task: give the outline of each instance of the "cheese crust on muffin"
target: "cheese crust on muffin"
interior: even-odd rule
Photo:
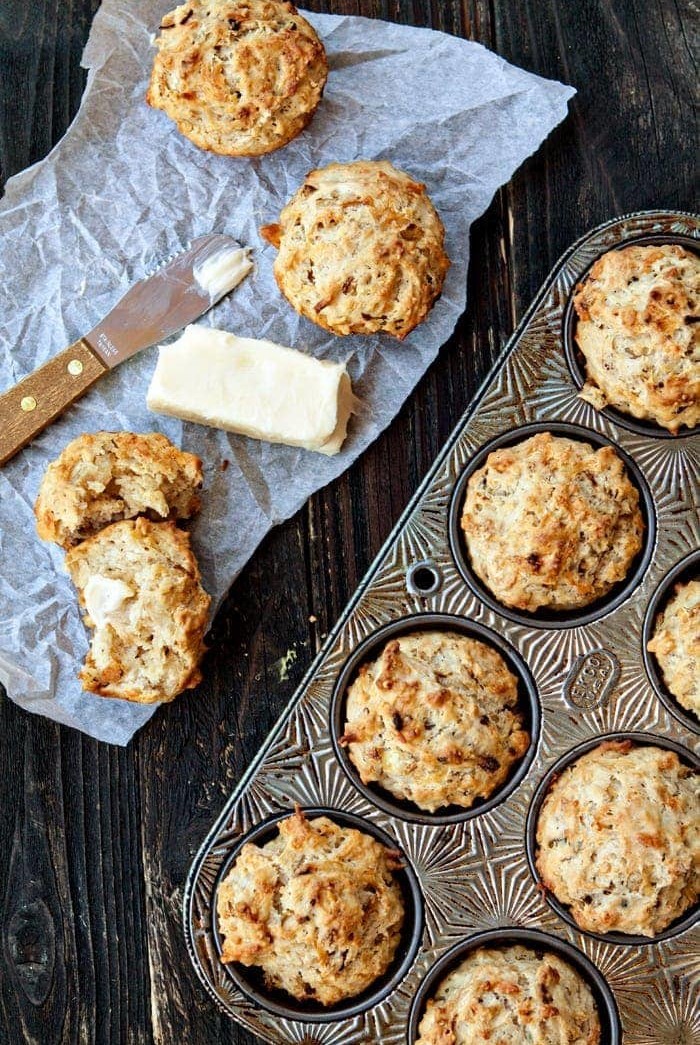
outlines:
[[[309,820],[299,811],[279,824],[279,835],[260,847],[252,842],[244,845],[217,892],[218,925],[223,939],[221,960],[262,968],[267,987],[281,989],[300,1001],[315,1001],[327,1007],[362,993],[388,970],[399,944],[404,914],[402,892],[394,873],[402,866],[399,854],[362,831],[337,825],[325,816]]]
[[[544,886],[568,909],[581,930],[598,933],[614,932],[652,937],[659,934],[697,902],[700,889],[700,822],[698,816],[700,776],[680,761],[677,753],[651,745],[635,745],[627,742],[606,742],[580,757],[553,782],[538,816],[536,864]]]
[[[461,522],[471,563],[476,574],[502,604],[531,613],[543,607],[555,610],[577,609],[595,602],[625,578],[642,545],[644,526],[637,489],[628,477],[623,462],[612,447],[592,448],[589,444],[543,432],[513,446],[494,450],[469,480]]]
[[[71,441],[46,470],[35,506],[38,535],[67,549],[114,522],[144,514],[155,521],[189,518],[200,509],[198,492],[202,484],[202,464],[199,458],[176,448],[164,435],[157,433],[103,432],[84,434]]]
[[[700,419],[700,257],[676,244],[645,246],[633,245],[606,253],[597,260],[573,297],[578,320],[574,336],[586,361],[586,382],[580,395],[598,409],[610,405],[636,418],[652,420],[676,435],[683,426],[696,427]]]
[[[681,706],[700,717],[700,579],[694,579],[682,584],[677,585],[673,596],[657,618],[653,636],[647,647],[655,656],[668,689]]]
[[[514,764],[526,753],[530,740],[518,708],[518,683],[500,654],[484,643],[455,632],[426,631],[401,635],[388,641],[376,659],[362,665],[347,693],[345,732],[341,739],[364,784],[376,783],[393,795],[432,812],[450,805],[470,808],[476,800],[489,798],[507,779]]]
[[[163,18],[155,44],[158,49],[146,98],[151,107],[163,110],[176,124],[181,133],[202,149],[230,156],[255,156],[277,150],[296,137],[309,123],[320,102],[328,73],[325,50],[313,27],[297,11],[293,4],[276,0],[188,0]]]
[[[500,949],[482,948],[473,952],[441,982],[434,997],[428,1001],[419,1029],[418,1045],[522,1045],[598,1045],[601,1039],[600,1019],[593,995],[588,985],[576,970],[553,952],[538,953],[526,946],[517,945]]]
[[[142,517],[114,523],[70,550],[66,556],[66,567],[78,591],[86,625],[95,632],[80,677],[86,691],[144,704],[171,701],[184,690],[195,687],[201,680],[199,665],[205,649],[204,642],[210,598],[201,586],[198,566],[190,547],[189,535],[171,522],[156,523]]]
[[[385,332],[401,339],[426,317],[440,293],[450,263],[444,248],[445,230],[424,186],[386,161],[359,160],[348,164],[334,164],[310,172],[299,190],[281,212],[279,223],[262,227],[261,235],[279,250],[274,265],[274,275],[281,292],[299,313],[327,330],[340,335]]]

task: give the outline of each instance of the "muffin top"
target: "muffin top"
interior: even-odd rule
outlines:
[[[444,250],[444,227],[423,185],[385,161],[360,160],[345,164],[334,164],[310,172],[299,190],[281,212],[279,223],[261,228],[261,234],[279,250],[274,266],[275,278],[283,294],[298,312],[329,331],[340,335],[385,332],[403,339],[428,313],[439,294],[450,262]]]
[[[199,568],[190,548],[189,536],[172,522],[155,523],[141,517],[114,523],[70,550],[66,556],[66,567],[79,593],[81,606],[86,610],[85,623],[95,631],[80,677],[85,689],[100,695],[142,703],[170,701],[185,689],[195,687],[201,679],[199,665],[205,649],[204,642],[210,599],[201,586]]]
[[[223,942],[221,960],[261,967],[267,987],[281,989],[300,1001],[315,1001],[327,1006],[362,993],[390,967],[399,943],[404,914],[402,893],[394,872],[401,867],[400,854],[359,830],[339,826],[324,816],[309,821],[300,810],[279,824],[279,835],[261,847],[251,843],[245,844],[218,890],[217,913]]]
[[[657,618],[653,636],[647,648],[655,655],[668,689],[681,705],[700,718],[700,579],[694,579],[676,586],[674,595]]]
[[[487,798],[506,780],[514,763],[526,753],[530,739],[518,709],[518,682],[499,653],[484,643],[454,632],[426,631],[402,635],[388,641],[376,659],[362,665],[347,694],[345,731],[341,740],[364,783],[376,782],[396,797],[411,801],[421,808],[432,812],[452,804],[467,808],[478,798]]]
[[[505,605],[530,612],[544,607],[560,611],[584,607],[605,595],[626,576],[632,562],[642,547],[643,523],[637,490],[628,477],[622,461],[611,446],[595,449],[588,444],[544,432],[513,446],[492,451],[482,467],[469,478],[461,522],[473,570],[498,600]]]
[[[601,1038],[600,1020],[594,998],[588,985],[572,967],[553,952],[539,953],[525,946],[518,945],[499,949],[482,948],[473,952],[441,982],[435,995],[428,1003],[420,1025],[417,1045],[524,1045],[597,1045]]]
[[[700,776],[679,760],[677,753],[651,745],[634,745],[626,741],[604,743],[582,756],[555,779],[542,805],[537,826],[537,867],[545,887],[567,906],[580,929],[598,933],[615,932],[655,937],[697,901],[700,888],[700,823],[698,819]]]
[[[298,14],[293,4],[276,0],[188,0],[162,19],[147,100],[152,107],[163,110],[177,125],[179,131],[201,148],[225,155],[254,156],[277,150],[298,135],[310,121],[321,99],[328,71],[325,50],[311,25]]]
[[[677,434],[682,426],[695,427],[700,419],[700,258],[679,245],[630,246],[610,251],[597,260],[573,297],[578,320],[575,338],[586,360],[587,381],[580,395],[599,409],[608,404],[637,418],[649,419]]]
[[[80,435],[67,445],[57,459],[49,464],[42,481],[35,507],[38,536],[67,548],[92,535],[108,524],[141,515],[158,520],[189,518],[199,510],[200,502],[197,493],[202,484],[202,463],[196,456],[179,450],[161,433],[101,432]]]

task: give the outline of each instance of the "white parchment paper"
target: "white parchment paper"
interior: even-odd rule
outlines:
[[[354,387],[364,404],[341,454],[333,458],[253,441],[149,413],[144,398],[157,355],[150,349],[112,372],[58,422],[0,472],[0,680],[17,704],[106,741],[124,745],[154,710],[83,693],[76,676],[88,641],[60,550],[36,539],[32,507],[45,467],[75,435],[101,429],[159,430],[206,462],[203,508],[192,534],[205,585],[217,605],[268,529],[292,515],[313,492],[339,475],[388,424],[451,332],[465,307],[470,224],[485,210],[496,190],[564,117],[573,89],[518,70],[479,45],[428,30],[351,17],[307,14],[327,47],[331,70],[323,102],[309,129],[282,151],[257,159],[231,159],[202,152],[180,136],[166,116],[147,107],[144,98],[152,57],[152,34],[171,4],[166,0],[105,0],[95,19],[83,60],[90,74],[80,111],[66,136],[45,160],[10,180],[0,208],[0,389],[5,389],[90,329],[154,262],[208,231],[226,232],[254,248],[256,267],[252,276],[203,321],[245,336],[269,338],[325,358],[348,359]],[[273,250],[261,242],[257,227],[272,220],[312,167],[359,158],[385,158],[425,182],[446,227],[451,267],[442,296],[428,319],[401,344],[384,336],[335,338],[295,314],[280,295],[272,277]]]

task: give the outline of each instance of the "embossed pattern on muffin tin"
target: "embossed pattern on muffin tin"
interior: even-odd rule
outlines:
[[[665,212],[647,212],[618,218],[592,231],[570,248],[554,268],[477,396],[399,521],[268,740],[216,821],[196,858],[184,892],[184,927],[189,951],[202,984],[222,1009],[268,1042],[405,1045],[412,1005],[423,979],[438,959],[456,944],[478,934],[501,928],[504,944],[515,927],[544,932],[583,953],[609,985],[619,1012],[623,1045],[700,1045],[700,928],[697,922],[661,942],[621,943],[584,934],[556,912],[537,887],[526,853],[527,814],[536,791],[553,764],[582,743],[613,733],[645,733],[673,742],[698,755],[700,740],[658,697],[647,672],[642,649],[643,622],[652,596],[672,568],[700,546],[700,435],[670,437],[639,431],[580,400],[563,347],[563,313],[575,284],[601,252],[649,235],[700,242],[700,221],[696,216]],[[373,1007],[338,1020],[331,1014],[323,1023],[273,1013],[244,997],[219,959],[212,925],[214,892],[221,868],[244,833],[275,813],[292,810],[294,804],[347,811],[383,828],[408,857],[421,887],[425,920],[420,949],[402,981]],[[536,683],[542,724],[534,758],[522,781],[496,805],[457,823],[418,823],[394,816],[359,790],[339,763],[330,732],[330,701],[342,670],[358,645],[390,622],[421,613],[456,614],[493,630],[520,655]],[[477,451],[510,429],[541,422],[578,424],[612,441],[634,461],[651,492],[657,531],[653,553],[635,587],[597,619],[565,628],[512,620],[497,603],[487,604],[466,582],[450,550],[448,515],[455,484]],[[411,567],[428,562],[436,567],[440,583],[427,594],[411,583]]]

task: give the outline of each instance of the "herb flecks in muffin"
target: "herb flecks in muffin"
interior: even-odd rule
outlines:
[[[531,613],[539,609],[570,610],[587,606],[607,594],[618,583],[624,580],[641,547],[644,528],[637,489],[628,477],[623,462],[611,446],[594,449],[589,444],[543,432],[513,446],[494,450],[469,480],[461,522],[472,567],[479,578],[502,604]]]
[[[328,71],[325,50],[313,28],[290,3],[279,0],[190,0],[163,17],[147,99],[152,107],[163,110],[176,123],[178,130],[200,148],[227,155],[262,155],[286,145],[306,127],[320,102]]]
[[[450,263],[444,248],[444,227],[423,185],[385,161],[360,160],[346,164],[334,164],[310,172],[299,190],[281,212],[278,224],[264,226],[260,234],[279,251],[274,264],[274,275],[282,293],[300,314],[338,335],[386,333],[402,339],[426,317],[440,293]]]
[[[601,1026],[596,1004],[589,986],[574,968],[552,952],[539,953],[525,946],[517,945],[501,949],[481,948],[472,953],[440,983],[434,997],[427,1002],[416,1045],[482,1045],[486,1041],[500,1045],[595,1045],[601,1041]]]
[[[201,679],[199,665],[205,650],[204,642],[210,598],[201,586],[199,568],[190,547],[189,535],[171,522],[156,523],[142,517],[111,524],[70,550],[66,556],[66,567],[77,588],[87,624],[93,629],[92,642],[79,678],[87,692],[142,703],[169,702],[186,689],[195,687]]]
[[[636,745],[626,742],[605,742],[567,767],[552,784],[540,811],[537,828],[537,867],[545,887],[565,906],[581,929],[598,933],[615,932],[653,937],[665,929],[697,902],[700,889],[700,824],[698,820],[700,776],[682,762],[675,752],[651,745]]]
[[[700,579],[693,579],[685,583],[677,585],[673,596],[656,619],[653,637],[648,644],[648,648],[655,656],[668,689],[680,705],[700,718]]]
[[[400,854],[361,831],[337,825],[325,816],[308,821],[299,809],[294,815],[279,823],[279,835],[260,847],[253,843],[245,844],[218,891],[217,911],[223,942],[221,961],[261,967],[267,987],[281,989],[300,1001],[311,1000],[328,1006],[353,997],[370,987],[391,965],[399,942],[404,916],[403,897],[395,873],[401,866]]]
[[[191,518],[200,508],[198,492],[203,482],[202,463],[196,456],[178,449],[162,433],[102,432],[83,434],[70,442],[55,461],[50,463],[44,475],[35,507],[38,536],[67,548],[94,534],[110,523],[143,515],[155,521]]]
[[[586,362],[586,383],[580,395],[599,409],[608,404],[638,419],[652,420],[676,434],[685,426],[692,429],[700,420],[700,257],[678,245],[633,245],[606,253],[595,263],[575,294],[574,306],[578,316],[575,338]]]
[[[375,783],[393,795],[432,812],[451,805],[470,808],[478,798],[487,799],[506,781],[516,763],[522,758],[531,742],[518,706],[518,683],[500,654],[485,643],[455,632],[428,631],[405,634],[389,640],[376,659],[363,665],[348,691],[344,735],[341,739],[364,784]]]

